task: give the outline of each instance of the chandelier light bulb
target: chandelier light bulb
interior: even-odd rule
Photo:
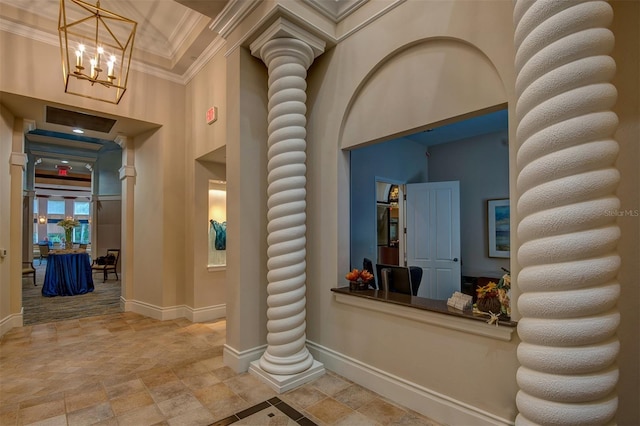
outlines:
[[[83,57],[85,50],[85,45],[81,43],[78,45],[78,49],[75,51],[76,57],[76,67],[79,72],[83,69],[84,69],[83,64]]]
[[[108,68],[107,77],[110,79],[114,79],[115,77],[113,73],[116,57],[113,55],[112,54],[108,63],[107,62]]]
[[[91,66],[91,78],[94,78],[94,80],[97,76],[97,66],[96,68],[97,61],[96,59],[92,59],[90,60]]]

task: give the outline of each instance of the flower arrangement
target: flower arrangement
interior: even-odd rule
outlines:
[[[67,218],[63,220],[61,220],[56,224],[66,230],[69,230],[74,228],[80,226],[80,222],[76,220],[71,218]]]
[[[476,289],[477,299],[476,306],[478,310],[485,312],[489,312],[493,314],[497,314],[501,313],[509,316],[511,315],[510,300],[510,289],[511,285],[510,272],[503,268],[506,273],[501,277],[498,283],[491,281],[485,285]]]
[[[72,236],[73,228],[80,226],[80,222],[72,218],[68,218],[65,219],[58,222],[57,225],[61,227],[65,230],[65,244],[72,244]]]
[[[509,271],[505,270],[506,272],[500,280],[497,285],[498,291],[498,298],[501,304],[501,312],[511,317],[510,296],[511,280]]]
[[[476,292],[479,300],[480,299],[496,297],[498,296],[498,287],[496,283],[492,281],[489,282],[489,283],[484,286],[477,288]]]
[[[367,289],[370,281],[374,278],[373,274],[366,270],[359,270],[354,268],[353,270],[346,274],[345,278],[350,281],[350,285],[351,289],[359,289],[357,290]]]

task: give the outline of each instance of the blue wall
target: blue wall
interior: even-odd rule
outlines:
[[[364,257],[370,258],[375,264],[377,257],[376,198],[376,180],[407,183],[427,182],[427,160],[425,147],[415,142],[405,139],[397,139],[351,151],[351,221],[351,268],[362,269],[362,261]]]

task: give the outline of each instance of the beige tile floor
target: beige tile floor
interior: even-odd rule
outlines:
[[[208,425],[276,396],[318,425],[436,425],[431,420],[395,404],[331,372],[305,385],[280,395],[248,373],[237,374],[223,364],[222,356],[226,324],[224,320],[206,323],[192,323],[185,319],[158,321],[130,312],[42,324],[13,329],[0,338],[0,425],[182,425]]]

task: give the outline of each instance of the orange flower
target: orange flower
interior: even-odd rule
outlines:
[[[360,271],[360,270],[354,268],[352,271],[347,274],[346,274],[345,278],[350,281],[358,281],[367,282],[373,279],[374,277],[371,273],[365,270]]]
[[[366,270],[362,270],[360,274],[360,278],[361,278],[363,282],[367,282],[373,279],[374,278],[373,274],[372,274]]]
[[[478,298],[492,297],[496,297],[498,295],[497,290],[497,285],[495,282],[491,281],[489,283],[484,286],[477,288],[476,290]]]
[[[346,279],[350,281],[357,281],[360,275],[360,274],[359,270],[354,268],[353,270],[346,275]]]

